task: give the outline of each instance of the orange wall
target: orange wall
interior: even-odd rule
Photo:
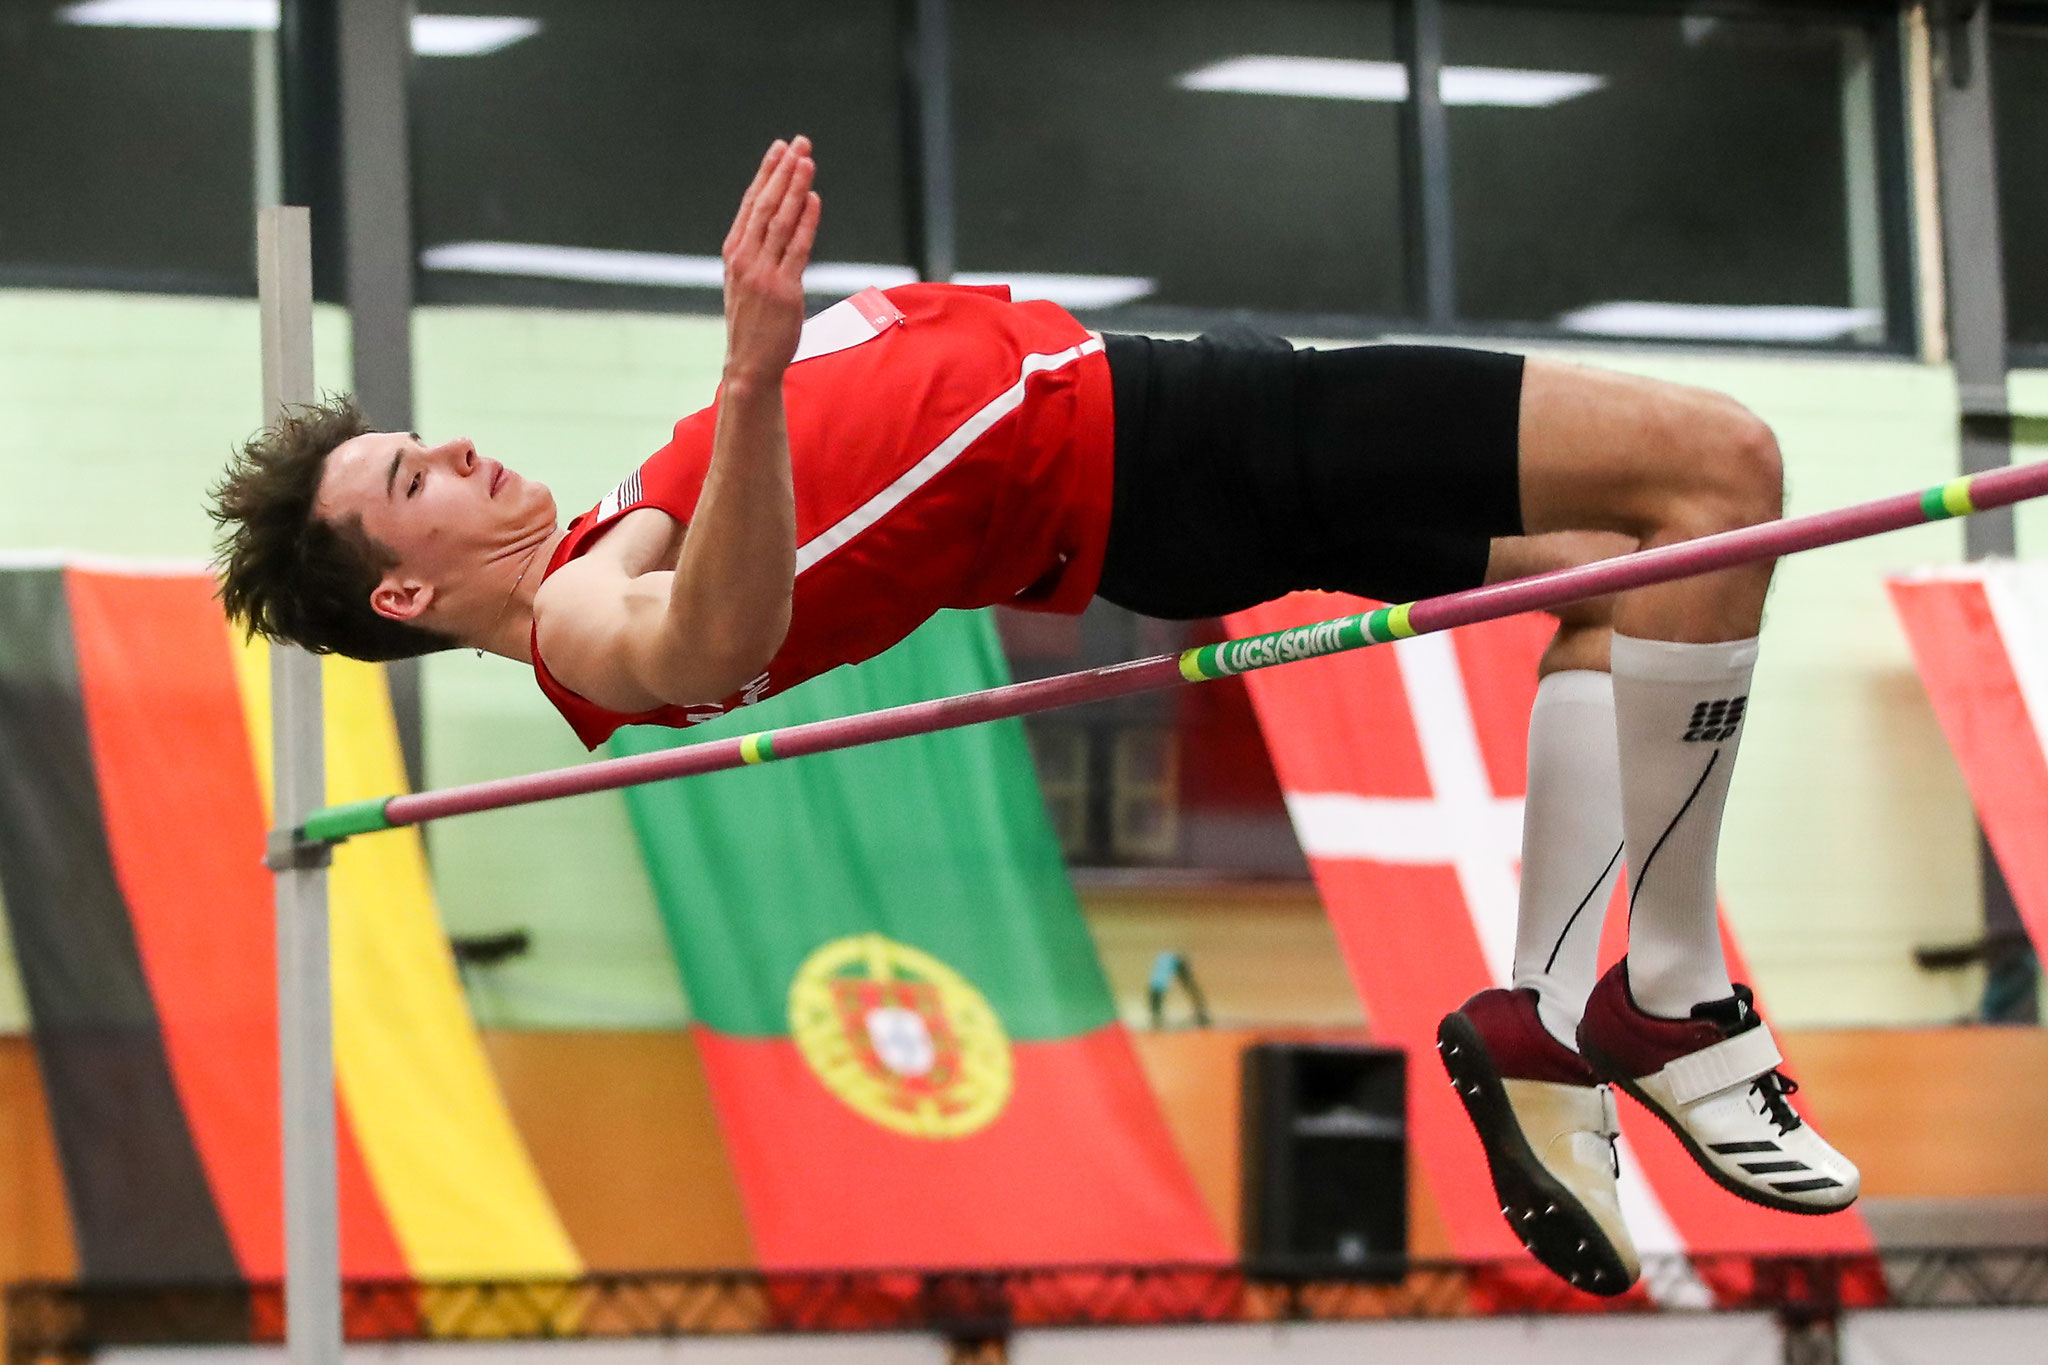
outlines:
[[[1791,1075],[1802,1083],[1801,1101],[1833,1142],[1861,1166],[1866,1196],[1874,1198],[2048,1198],[2048,1028],[1960,1028],[1939,1029],[1859,1029],[1787,1033],[1780,1038]],[[1240,1236],[1238,1111],[1242,1049],[1255,1041],[1302,1035],[1299,1031],[1211,1029],[1133,1033],[1140,1059],[1195,1179],[1225,1235],[1235,1243]],[[1414,1256],[1449,1255],[1449,1244],[1427,1183],[1410,1151],[1410,1240]],[[1410,1088],[1438,1081],[1435,1057],[1411,1058]],[[1318,1031],[1316,1037],[1367,1040],[1365,1030]]]
[[[744,1267],[754,1263],[738,1193],[717,1128],[698,1052],[689,1034],[673,1032],[525,1032],[485,1031],[485,1043],[515,1121],[573,1240],[591,1271]]]
[[[34,1279],[65,1280],[76,1275],[76,1256],[70,1228],[69,1213],[38,1066],[30,1039],[20,1036],[0,1037],[0,1285]],[[4,1300],[0,1300],[0,1337],[4,1337]]]
[[[1790,1073],[1803,1087],[1800,1098],[1831,1141],[1857,1162],[1863,1173],[1863,1193],[1876,1198],[2048,1197],[2048,1029],[2020,1027],[1832,1030],[1786,1034],[1781,1040]]]

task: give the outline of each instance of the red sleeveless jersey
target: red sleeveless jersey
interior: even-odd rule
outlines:
[[[540,657],[537,628],[531,641],[537,682],[592,749],[624,724],[692,725],[762,699],[831,669],[881,654],[939,610],[1003,604],[1042,611],[1078,613],[1094,594],[1106,546],[1113,488],[1113,406],[1108,366],[1099,341],[1063,310],[1045,301],[1010,302],[1007,289],[920,284],[858,294],[810,318],[783,384],[799,546],[789,635],[762,675],[718,703],[623,714],[598,706],[556,681]],[[717,412],[715,405],[678,422],[671,440],[590,511],[573,520],[546,567],[549,574],[583,554],[624,514],[647,505],[689,522],[709,466]]]

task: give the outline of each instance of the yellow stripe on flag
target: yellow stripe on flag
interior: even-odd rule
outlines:
[[[353,840],[338,847],[330,874],[337,1074],[358,1140],[412,1271],[422,1279],[573,1276],[584,1269],[504,1105],[468,1010],[432,897],[418,831],[406,829]],[[406,789],[393,712],[380,668],[330,657],[324,671],[329,802],[337,805]]]
[[[272,758],[272,719],[269,645],[262,637],[247,637],[238,626],[224,622],[230,638],[231,653],[240,694],[249,743],[266,821],[274,821],[274,782]]]
[[[547,1278],[579,1275],[584,1268],[508,1112],[469,1012],[437,914],[417,830],[406,829],[359,838],[337,847],[329,878],[336,1066],[339,1092],[373,1183],[412,1273],[422,1279]],[[329,657],[323,672],[329,802],[335,804],[404,790],[406,780],[387,688],[379,667]],[[259,643],[237,649],[238,671],[257,764],[268,801],[270,774],[268,650]]]

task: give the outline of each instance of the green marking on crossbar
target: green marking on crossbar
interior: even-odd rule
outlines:
[[[742,737],[740,741],[740,750],[743,761],[750,765],[759,764],[771,761],[775,758],[773,751],[773,732],[755,732]]]
[[[338,842],[355,835],[382,831],[392,827],[385,813],[390,797],[379,797],[320,809],[309,814],[303,827],[304,837],[315,842]]]
[[[1418,633],[1410,623],[1409,615],[1412,602],[1375,609],[1365,619],[1365,630],[1374,643],[1386,643],[1405,638],[1410,638]]]
[[[1971,476],[1964,476],[1926,490],[1921,497],[1921,510],[1931,521],[1969,515],[1977,511],[1970,494]]]

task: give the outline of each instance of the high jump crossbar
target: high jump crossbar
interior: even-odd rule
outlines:
[[[1745,527],[1579,566],[1169,654],[959,695],[533,774],[321,808],[296,832],[304,843],[331,844],[358,835],[467,814],[782,760],[1249,672],[1739,566],[1931,522],[1996,509],[2048,494],[2048,460],[1964,476],[1933,487],[1818,513]]]

